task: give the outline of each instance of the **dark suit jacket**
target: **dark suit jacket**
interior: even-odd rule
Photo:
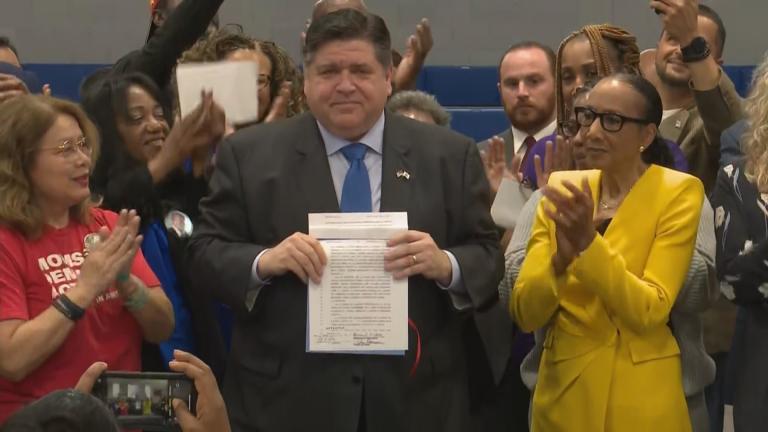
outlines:
[[[460,328],[467,315],[456,312],[448,293],[421,276],[409,279],[409,316],[419,328],[422,346],[421,361],[414,377],[409,379],[408,372],[415,359],[416,337],[411,333],[409,349],[404,357],[306,353],[306,285],[291,273],[275,278],[261,290],[252,311],[245,308],[253,261],[262,250],[275,245],[296,231],[308,232],[307,213],[340,211],[324,146],[314,117],[308,113],[281,122],[250,127],[231,136],[219,150],[210,195],[201,202],[201,221],[191,242],[191,265],[195,276],[236,310],[231,357],[225,381],[225,396],[234,430],[355,432],[364,405],[368,431],[467,431],[466,370]],[[489,191],[477,150],[472,140],[445,129],[386,113],[383,148],[381,211],[407,211],[410,229],[429,232],[439,247],[453,252],[460,266],[463,283],[474,306],[494,303],[503,266],[496,230],[489,214]],[[411,173],[410,179],[397,178],[395,174],[401,168]]]
[[[514,148],[514,139],[511,128],[509,128],[504,131],[494,136],[498,136],[504,140],[505,144],[505,158],[507,165],[511,166],[511,163],[515,153]],[[486,150],[490,144],[490,143],[492,137],[478,143],[477,144],[479,150],[482,151]]]

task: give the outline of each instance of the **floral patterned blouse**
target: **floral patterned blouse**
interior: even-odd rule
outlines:
[[[720,170],[714,191],[711,197],[712,206],[715,210],[715,226],[717,245],[716,259],[718,278],[721,282],[721,292],[730,300],[743,305],[768,305],[768,209],[768,194],[760,194],[755,184],[748,180],[745,174],[744,160],[727,166]]]

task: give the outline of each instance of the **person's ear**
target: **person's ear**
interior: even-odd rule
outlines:
[[[656,139],[658,132],[658,127],[654,124],[648,124],[645,128],[643,139],[643,142],[648,143],[645,147],[646,149],[651,146]]]

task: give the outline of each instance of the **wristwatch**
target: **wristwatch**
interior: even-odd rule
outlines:
[[[72,321],[77,321],[83,317],[85,313],[85,309],[79,306],[71,300],[64,294],[61,294],[53,301],[52,306],[60,312],[67,318]]]
[[[697,62],[705,59],[711,54],[710,48],[706,40],[702,36],[697,36],[691,40],[690,44],[681,48],[682,58],[683,62],[688,63]]]

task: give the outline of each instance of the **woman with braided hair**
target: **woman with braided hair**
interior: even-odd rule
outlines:
[[[555,134],[539,140],[534,146],[522,169],[523,180],[535,189],[540,186],[536,166],[552,158],[545,158],[548,141],[553,148],[555,143],[562,145],[555,163],[563,166],[549,167],[543,171],[550,172],[554,169],[569,169],[573,167],[570,152],[570,141],[564,138],[556,139],[562,135],[562,122],[568,118],[575,90],[589,82],[593,82],[617,72],[623,72],[631,74],[640,74],[639,65],[640,53],[635,36],[620,27],[609,24],[586,25],[570,35],[562,41],[557,52],[556,63],[556,111],[558,127]],[[654,155],[654,159],[664,161],[663,165],[685,172],[688,168],[685,157],[677,145],[667,140],[666,144],[670,154],[659,149],[664,154]]]

